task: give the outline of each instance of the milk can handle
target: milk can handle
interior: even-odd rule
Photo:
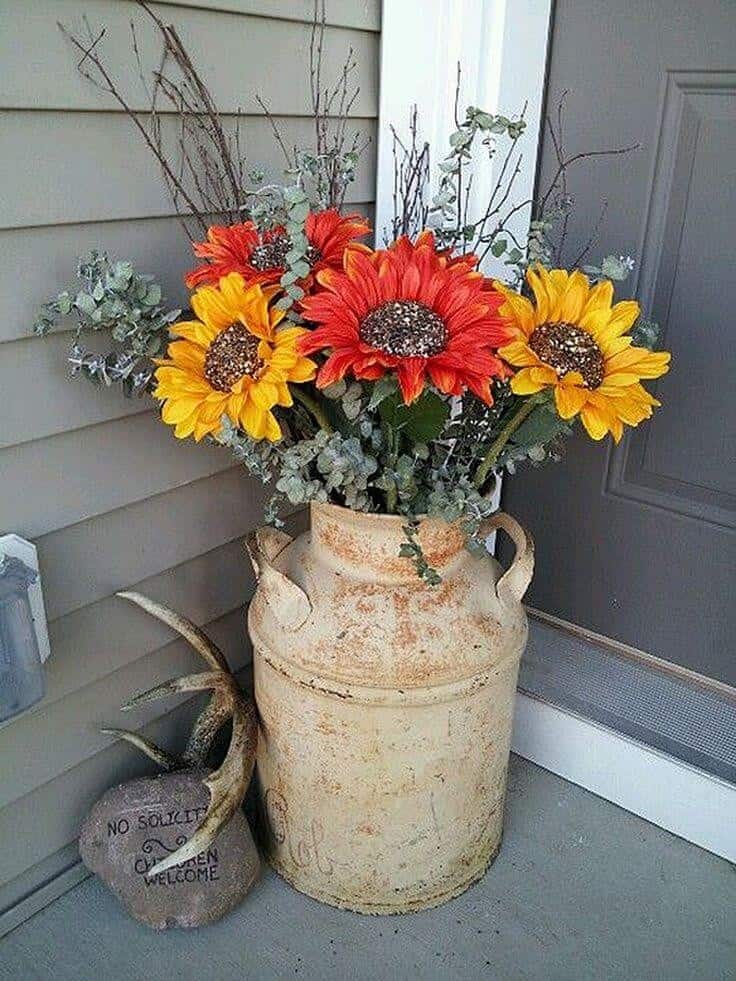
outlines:
[[[303,590],[283,573],[274,567],[273,561],[292,540],[290,536],[274,528],[262,527],[251,533],[246,540],[246,545],[256,576],[259,588],[277,620],[288,630],[296,630],[302,626],[312,612],[311,602]]]
[[[515,519],[500,510],[482,523],[482,534],[487,535],[499,528],[505,531],[513,541],[515,546],[515,555],[509,568],[500,578],[496,584],[496,594],[503,603],[512,604],[520,602],[529,586],[534,570],[534,544],[530,535]]]

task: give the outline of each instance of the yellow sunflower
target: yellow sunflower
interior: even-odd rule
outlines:
[[[281,430],[272,410],[274,406],[289,406],[293,404],[287,382],[305,382],[314,378],[317,365],[297,352],[297,341],[306,331],[298,326],[276,330],[285,313],[268,304],[279,288],[254,284],[247,287],[239,273],[232,273],[220,279],[218,286],[203,287],[192,294],[191,305],[198,319],[176,324],[171,331],[180,338],[169,345],[166,359],[159,360],[156,375],[158,385],[153,396],[163,400],[162,420],[175,427],[175,434],[179,439],[193,435],[198,442],[207,434],[216,434],[221,428],[221,420],[224,415],[255,439],[265,439],[274,442],[281,438]]]
[[[527,271],[527,280],[534,294],[535,303],[500,284],[496,284],[507,300],[499,310],[515,332],[515,339],[501,348],[498,354],[519,370],[510,381],[516,395],[529,395],[547,388],[553,389],[557,411],[564,420],[579,415],[590,437],[598,441],[610,432],[617,443],[622,437],[624,424],[635,426],[652,415],[652,408],[661,404],[640,385],[641,380],[657,378],[668,371],[670,354],[633,346],[631,336],[625,336],[639,317],[640,309],[637,302],[628,299],[613,305],[613,284],[605,280],[591,287],[588,278],[579,271],[551,270],[538,266]]]

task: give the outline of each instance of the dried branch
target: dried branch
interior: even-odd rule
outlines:
[[[534,246],[540,250],[539,257],[557,265],[562,264],[567,238],[570,218],[574,203],[569,191],[568,180],[571,167],[583,161],[600,157],[625,155],[639,148],[639,143],[628,146],[581,152],[570,155],[566,151],[564,126],[565,112],[568,90],[563,90],[553,115],[548,114],[544,125],[551,141],[556,163],[556,169],[546,188],[532,204],[532,229],[536,231],[538,241]],[[597,221],[587,241],[571,265],[576,267],[581,263],[596,241],[607,211],[607,202],[604,201]],[[552,230],[559,225],[559,234],[554,246],[547,241]]]
[[[85,79],[112,97],[131,121],[158,162],[176,212],[181,217],[189,238],[202,237],[215,214],[231,224],[239,220],[247,192],[244,188],[245,158],[241,148],[240,111],[236,114],[236,133],[227,132],[213,99],[176,29],[164,22],[145,0],[136,1],[154,25],[162,45],[158,67],[146,72],[135,26],[131,21],[131,41],[138,77],[148,103],[148,109],[142,113],[135,110],[112,75],[101,51],[101,43],[107,33],[104,28],[95,35],[85,17],[86,38],[77,35],[60,23],[59,28],[81,55],[76,68]],[[162,118],[163,107],[177,120],[174,146],[167,144]],[[186,220],[194,220],[194,228],[190,229]]]
[[[420,143],[418,133],[418,113],[415,105],[410,109],[409,124],[409,139],[406,144],[402,141],[394,127],[390,127],[392,137],[393,183],[392,193],[393,211],[390,229],[384,229],[384,240],[387,245],[401,235],[414,236],[426,226],[429,209],[427,196],[430,174],[430,148],[427,142]]]

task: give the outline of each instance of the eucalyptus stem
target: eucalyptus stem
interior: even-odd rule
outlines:
[[[517,411],[511,416],[489,448],[478,467],[473,482],[476,489],[480,490],[484,484],[490,472],[496,463],[501,452],[512,435],[533,410],[543,400],[539,393],[524,400]]]
[[[396,481],[392,481],[386,489],[386,509],[388,514],[395,514],[397,510],[398,500],[398,489]],[[398,455],[398,434],[389,427],[386,427],[386,435],[390,453],[390,467],[392,471],[395,466]]]
[[[297,385],[288,387],[294,399],[302,405],[312,416],[317,423],[320,429],[329,434],[334,431],[322,407],[316,399],[304,391],[303,387]]]

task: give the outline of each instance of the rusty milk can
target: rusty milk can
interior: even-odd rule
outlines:
[[[442,575],[442,584],[433,588],[420,581],[410,560],[397,556],[404,538],[402,517],[359,513],[329,504],[311,505],[311,530],[295,539],[272,529],[260,529],[248,542],[259,583],[248,614],[254,650],[255,691],[261,722],[258,756],[259,794],[266,828],[267,856],[274,868],[297,889],[324,902],[366,913],[400,913],[434,906],[458,894],[483,875],[500,846],[514,698],[519,663],[528,632],[521,600],[533,572],[533,545],[527,533],[510,517],[501,513],[488,520],[487,529],[503,528],[515,542],[516,555],[506,574],[491,556],[475,558],[464,548],[458,529],[433,518],[420,523],[419,537],[428,560]]]

